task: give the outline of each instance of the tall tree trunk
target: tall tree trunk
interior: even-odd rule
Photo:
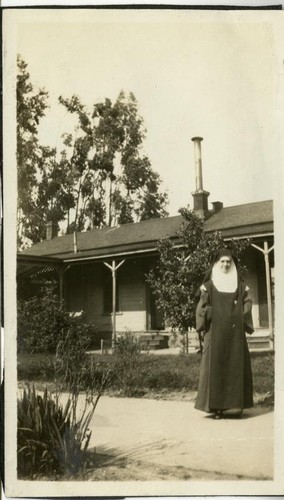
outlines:
[[[21,239],[23,234],[23,230],[22,215],[22,209],[20,208],[18,208],[17,215],[17,219],[18,219],[17,223],[18,229],[18,235],[19,239]]]
[[[110,178],[109,194],[109,198],[108,209],[109,210],[108,217],[108,226],[111,227],[112,220],[112,216],[111,212],[112,208],[112,182]]]
[[[73,241],[74,253],[77,253],[78,249],[77,240],[77,228],[75,227],[73,235]]]
[[[75,216],[74,227],[73,241],[74,249],[74,253],[77,253],[78,249],[77,242],[77,227],[78,215],[80,198],[81,188],[82,183],[80,178],[78,190],[78,196],[77,200]]]
[[[70,209],[68,209],[67,214],[67,234],[69,234],[70,218]]]

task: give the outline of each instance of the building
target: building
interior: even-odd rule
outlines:
[[[165,326],[161,312],[156,308],[154,299],[144,277],[157,260],[157,243],[160,239],[169,238],[178,243],[177,232],[183,220],[182,215],[122,225],[118,227],[106,228],[82,232],[77,235],[77,248],[74,247],[73,235],[52,238],[50,231],[47,239],[18,254],[18,282],[33,287],[42,272],[55,272],[59,278],[61,296],[65,299],[65,305],[68,311],[75,313],[84,311],[87,321],[96,325],[101,338],[109,338],[116,333],[128,330],[139,333],[164,331]],[[203,189],[202,177],[201,144],[202,138],[194,137],[196,180],[196,190],[193,194],[194,211],[206,218],[205,232],[221,231],[224,239],[239,238],[251,238],[251,245],[246,252],[245,263],[248,269],[248,283],[251,289],[253,301],[253,318],[259,344],[263,346],[273,339],[273,295],[274,267],[273,232],[273,204],[271,200],[228,207],[223,207],[222,202],[214,202],[212,210],[207,209],[209,193]]]

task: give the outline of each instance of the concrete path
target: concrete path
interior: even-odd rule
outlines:
[[[192,402],[165,401],[145,399],[101,397],[91,424],[92,432],[90,447],[95,447],[98,453],[129,457],[138,460],[163,465],[181,466],[191,469],[223,473],[244,476],[250,478],[265,479],[273,477],[273,413],[264,408],[258,408],[246,410],[242,419],[229,418],[221,420],[215,420],[206,414],[195,410]]]

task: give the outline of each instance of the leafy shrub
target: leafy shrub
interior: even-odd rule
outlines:
[[[114,348],[113,357],[114,355],[114,370],[119,382],[122,393],[125,396],[131,396],[138,395],[142,392],[138,390],[137,386],[139,375],[139,370],[142,365],[144,359],[138,339],[130,332],[126,332],[121,338],[119,338]]]
[[[99,397],[108,389],[114,384],[115,377],[116,377],[113,365],[108,362],[102,362],[99,360],[94,363],[91,355],[86,361],[80,372],[80,379],[78,380],[77,387],[81,390],[94,393],[95,392]]]
[[[46,389],[43,396],[37,394],[34,387],[32,391],[28,386],[28,390],[24,390],[22,398],[18,400],[18,445],[17,449],[18,465],[18,476],[32,478],[38,473],[51,474],[76,474],[86,466],[86,454],[91,435],[89,425],[94,413],[98,399],[88,398],[79,419],[77,415],[78,394],[70,394],[64,407],[60,404],[57,397],[53,398]]]
[[[55,353],[58,345],[63,342],[65,346],[68,338],[69,350],[73,349],[74,353],[84,350],[90,345],[94,336],[95,332],[94,326],[84,322],[84,317],[73,317],[65,311],[62,303],[52,289],[47,287],[44,295],[32,298],[26,301],[19,301],[17,321],[18,327],[18,348],[19,352],[39,353]]]
[[[89,325],[83,323],[79,324],[78,322],[73,323],[73,319],[69,324],[67,324],[64,333],[58,339],[56,347],[55,366],[56,375],[60,375],[64,382],[68,384],[71,390],[76,389],[80,384],[80,380],[86,368],[86,351],[90,343],[90,334]]]

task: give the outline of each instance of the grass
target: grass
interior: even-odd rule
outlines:
[[[27,353],[19,353],[17,357],[18,367],[18,380],[22,380],[35,381],[39,380],[46,381],[53,381],[55,376],[54,363],[55,358],[53,355],[38,353],[31,354]]]
[[[274,353],[266,352],[252,352],[251,355],[251,361],[253,377],[254,391],[257,393],[263,393],[274,392]]]
[[[98,364],[98,378],[103,371],[104,366],[111,365],[114,371],[112,383],[108,391],[109,394],[117,395],[142,397],[146,395],[152,397],[172,398],[175,391],[181,394],[197,391],[199,375],[200,356],[198,354],[158,355],[147,353],[140,356],[139,361],[135,365],[135,369],[127,381],[127,363],[124,368],[123,388],[121,380],[117,375],[116,358],[110,354],[106,355],[92,354],[93,364]],[[46,383],[54,383],[53,357],[40,354],[27,355],[18,354],[18,381],[30,381]],[[255,394],[262,395],[269,393],[273,395],[274,387],[274,354],[267,352],[253,352],[251,356],[251,360]]]

